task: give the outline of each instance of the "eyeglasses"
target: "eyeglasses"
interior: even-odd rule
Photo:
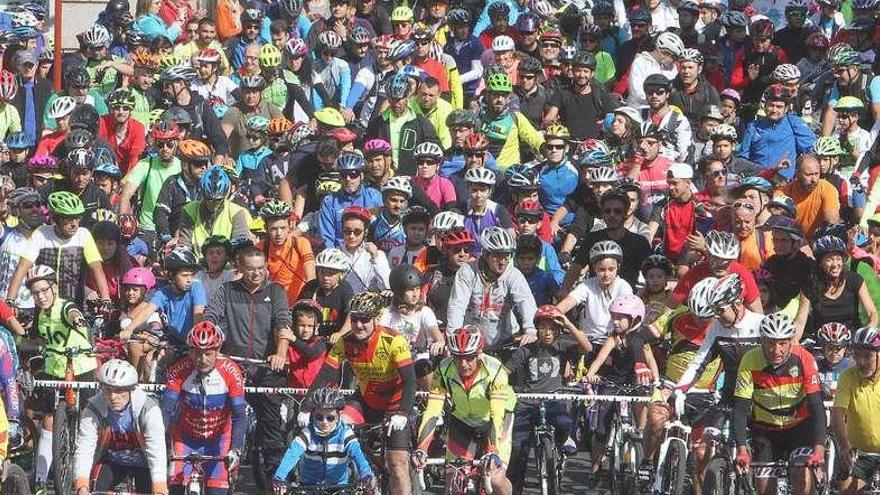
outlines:
[[[438,165],[438,161],[431,159],[418,159],[416,162],[417,166],[434,166]]]
[[[609,214],[622,215],[625,211],[621,208],[604,208],[602,213]]]
[[[44,294],[52,290],[51,284],[45,288],[38,290],[31,289],[30,293],[31,293],[32,296],[36,296]]]
[[[130,111],[133,110],[133,107],[128,105],[117,105],[111,108],[114,110]]]
[[[241,271],[244,273],[257,273],[265,269],[265,265],[261,265],[263,266],[245,266],[241,267]]]
[[[348,171],[344,171],[340,172],[340,177],[348,179],[355,179],[360,177],[362,173],[361,171],[357,170],[346,170]]]
[[[20,208],[26,209],[30,209],[35,207],[39,207],[43,205],[43,203],[38,201],[33,201],[31,202],[24,202],[19,205]]]
[[[752,203],[746,202],[738,201],[733,203],[733,208],[736,209],[746,209],[751,211],[755,211],[755,207]]]
[[[316,422],[335,422],[338,418],[338,414],[326,414],[326,415],[318,413],[313,413],[313,417]]]
[[[564,144],[548,144],[546,145],[549,150],[562,150],[564,149],[566,145]]]
[[[651,88],[646,90],[647,95],[662,95],[667,93],[667,90],[664,88],[657,87],[655,88]]]
[[[720,170],[715,170],[707,171],[706,174],[707,175],[711,177],[721,177],[725,175],[726,173],[727,172],[723,169],[718,169]]]
[[[161,140],[163,141],[158,141],[156,142],[156,146],[162,148],[174,148],[177,144],[177,142],[172,140]]]
[[[364,230],[362,229],[343,229],[343,234],[347,236],[353,235],[354,236],[360,236],[364,234]]]

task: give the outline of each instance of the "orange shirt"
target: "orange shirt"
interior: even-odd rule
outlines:
[[[302,288],[307,283],[304,266],[308,262],[314,263],[315,259],[310,242],[305,236],[296,236],[290,235],[283,245],[277,246],[269,241],[261,241],[257,247],[267,254],[267,263],[269,278],[285,288],[291,306],[295,303]]]
[[[740,241],[740,256],[738,261],[750,270],[755,271],[759,268],[764,260],[775,254],[772,239],[772,232],[756,229],[749,237]]]
[[[796,207],[795,219],[808,241],[812,241],[813,234],[823,222],[825,217],[824,212],[839,211],[841,207],[838,192],[832,184],[824,179],[820,179],[816,187],[811,191],[803,191],[796,179],[783,189],[786,195],[794,200]]]

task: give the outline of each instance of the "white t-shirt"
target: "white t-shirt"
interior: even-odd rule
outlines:
[[[431,328],[438,328],[438,323],[436,317],[432,309],[424,305],[420,310],[410,314],[404,315],[394,308],[390,308],[382,313],[379,320],[380,325],[396,330],[406,336],[410,344],[421,350],[425,348],[428,343],[427,330]]]
[[[196,279],[202,282],[205,290],[207,300],[210,301],[215,293],[223,283],[234,280],[235,278],[235,271],[231,268],[226,268],[215,278],[210,276],[206,270],[202,270],[197,274]]]
[[[597,278],[588,278],[573,289],[569,295],[580,305],[582,305],[579,328],[586,333],[588,340],[595,343],[603,343],[608,335],[612,332],[612,326],[609,308],[612,301],[620,295],[634,294],[628,282],[618,276],[611,286],[611,290],[606,292],[601,289]]]
[[[10,231],[0,246],[0,295],[5,301],[8,291],[9,283],[16,268],[19,263],[21,258],[30,246],[30,241],[20,232],[16,229],[9,229]],[[21,309],[33,309],[35,305],[31,294],[27,288],[26,284],[22,284],[20,288],[16,302],[17,307]]]

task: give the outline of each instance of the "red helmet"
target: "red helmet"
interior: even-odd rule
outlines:
[[[372,219],[372,215],[369,210],[363,207],[359,206],[348,206],[343,210],[342,215],[342,219],[344,220],[348,217],[353,217],[362,219],[366,224],[370,223]]]
[[[132,239],[137,235],[139,228],[139,224],[137,218],[133,215],[129,214],[119,215],[118,222],[121,234],[124,239]]]
[[[824,33],[818,31],[810,34],[806,39],[806,45],[808,48],[827,49],[829,48],[830,44],[828,37],[826,37]]]
[[[152,129],[151,136],[155,139],[177,139],[179,136],[179,129],[177,124],[160,121],[155,124]]]
[[[481,330],[477,327],[473,325],[466,325],[455,330],[447,337],[448,345],[450,352],[453,356],[469,356],[477,354],[481,352],[484,346],[484,338]]]
[[[750,31],[753,40],[772,38],[774,34],[774,27],[772,22],[768,19],[759,19],[752,23]]]
[[[443,235],[442,242],[444,247],[449,247],[466,245],[471,246],[475,243],[475,240],[471,233],[466,229],[459,230],[455,230],[451,231],[444,236]]]
[[[0,101],[4,101],[7,102],[12,100],[17,94],[18,87],[15,75],[11,72],[3,69],[0,73]]]
[[[546,319],[554,320],[559,317],[564,316],[561,310],[560,310],[554,305],[548,304],[542,306],[538,308],[534,316],[533,320],[536,325],[539,320]]]
[[[821,326],[817,332],[817,336],[820,343],[826,344],[827,343],[847,346],[850,342],[851,338],[851,332],[847,326],[838,322],[828,322]]]
[[[543,208],[539,202],[532,199],[525,199],[516,206],[515,211],[515,216],[524,215],[542,217],[544,212]]]
[[[476,150],[480,151],[488,149],[489,142],[487,138],[482,133],[476,132],[472,132],[466,139],[464,143],[464,149],[469,150]]]
[[[225,339],[224,334],[220,328],[210,321],[205,320],[195,324],[189,333],[187,342],[190,347],[194,349],[206,350],[219,349],[222,345]]]

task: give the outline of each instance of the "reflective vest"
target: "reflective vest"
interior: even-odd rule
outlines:
[[[70,302],[59,297],[49,310],[40,310],[37,319],[37,327],[38,333],[44,344],[46,351],[44,371],[53,377],[63,379],[65,375],[67,359],[62,353],[69,348],[92,348],[88,329],[75,327],[67,322],[65,318],[65,313],[75,306]],[[79,376],[97,368],[95,356],[83,355],[73,357],[73,370],[75,375]]]
[[[244,208],[228,200],[223,202],[210,227],[202,220],[200,207],[203,201],[192,201],[183,207],[184,212],[192,220],[193,226],[192,236],[190,241],[194,252],[200,255],[202,245],[211,235],[218,235],[231,239],[233,231],[233,220],[238,213],[243,211],[249,216]]]

